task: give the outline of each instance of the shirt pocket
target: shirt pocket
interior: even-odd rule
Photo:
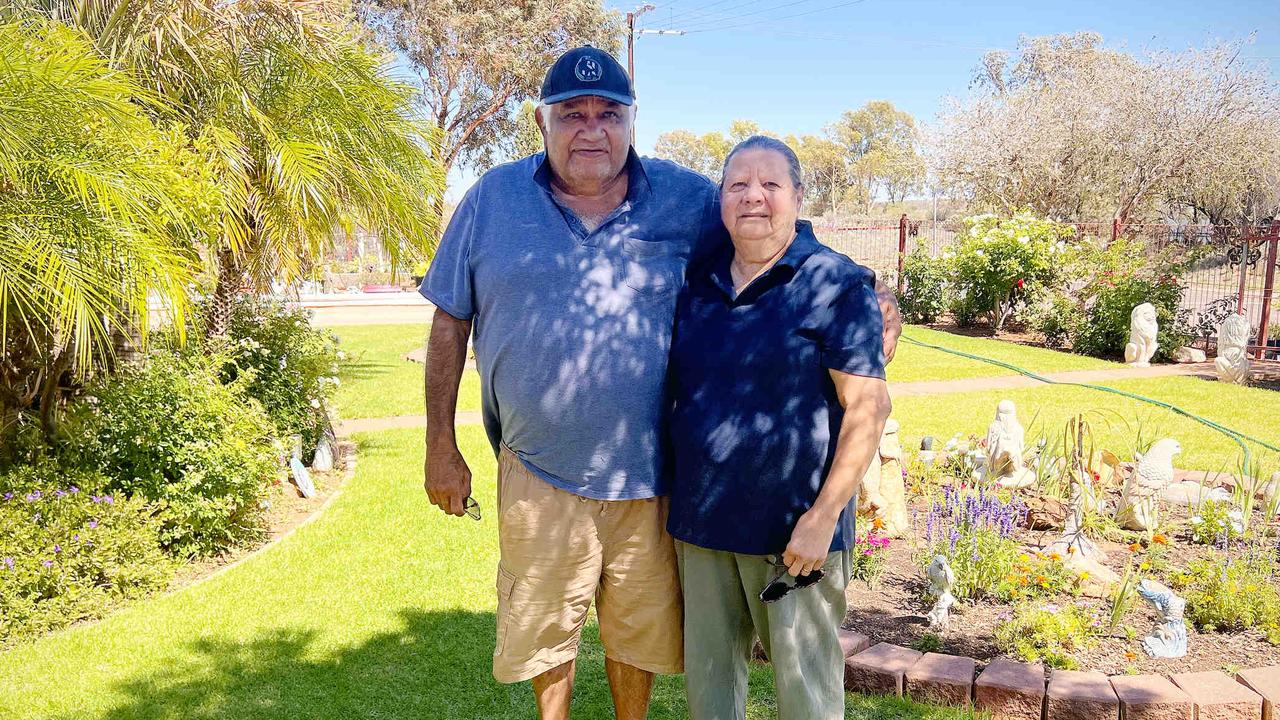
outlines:
[[[673,299],[682,284],[687,251],[681,249],[678,244],[668,241],[650,241],[627,237],[622,244],[621,260],[617,266],[620,283],[634,291],[636,297],[642,299]]]

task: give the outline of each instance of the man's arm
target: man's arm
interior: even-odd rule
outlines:
[[[897,298],[893,290],[884,284],[877,278],[875,282],[875,295],[883,317],[883,342],[884,358],[886,365],[893,359],[902,329],[902,321]]]
[[[792,576],[797,576],[821,567],[826,562],[838,518],[859,488],[878,448],[883,430],[892,408],[885,380],[829,370],[840,402],[845,409],[832,466],[815,503],[798,521],[782,558]]]
[[[424,468],[424,486],[431,502],[447,513],[458,516],[464,515],[464,500],[471,494],[471,473],[457,445],[454,425],[459,385],[465,367],[467,344],[472,322],[460,320],[437,308],[434,314],[429,335],[425,368],[426,425],[426,458]]]

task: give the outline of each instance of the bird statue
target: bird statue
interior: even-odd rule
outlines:
[[[1137,593],[1161,614],[1161,621],[1143,641],[1143,647],[1149,656],[1159,658],[1180,658],[1187,654],[1187,630],[1184,618],[1186,600],[1175,594],[1168,587],[1149,579],[1143,579],[1136,589]]]
[[[951,591],[956,579],[953,571],[943,555],[937,555],[927,568],[926,572],[930,585],[930,595],[935,598],[935,602],[926,617],[929,627],[935,631],[945,630],[949,624],[949,610],[956,600]]]
[[[1001,485],[1018,488],[1027,487],[1035,481],[1035,474],[1027,470],[1023,462],[1025,443],[1025,432],[1017,417],[1015,404],[1008,399],[999,401],[995,418],[988,428],[986,439],[986,475],[996,479]]]
[[[1136,367],[1148,367],[1157,347],[1158,326],[1156,308],[1150,303],[1143,303],[1133,308],[1131,314],[1130,339],[1124,350],[1126,364]]]
[[[1146,454],[1137,454],[1135,468],[1128,478],[1115,515],[1116,520],[1121,526],[1131,530],[1154,530],[1158,523],[1157,513],[1160,494],[1174,480],[1173,457],[1181,453],[1182,449],[1178,441],[1169,437],[1158,441],[1151,446]]]

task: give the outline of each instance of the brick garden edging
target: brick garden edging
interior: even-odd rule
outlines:
[[[979,671],[979,663],[971,658],[918,651],[886,643],[873,644],[865,635],[840,629],[840,641],[845,653],[845,683],[846,691],[904,696],[921,702],[962,707],[988,712],[994,720],[1280,720],[1275,704],[1280,702],[1280,665],[1242,670],[1232,677],[1221,671],[1187,673],[1107,676],[1103,673],[1053,670],[1046,675],[1044,666],[995,658]]]

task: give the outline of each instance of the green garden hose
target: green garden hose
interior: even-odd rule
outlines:
[[[1047,384],[1077,386],[1119,395],[1164,408],[1200,423],[1230,438],[1240,447],[1244,454],[1244,467],[1247,473],[1251,463],[1251,452],[1245,441],[1251,442],[1280,454],[1280,447],[1224,426],[1216,422],[1190,412],[1175,405],[1123,390],[1095,384],[1055,380],[1010,363],[920,341],[903,335],[900,339],[911,344],[944,352],[965,358],[1001,367]]]

